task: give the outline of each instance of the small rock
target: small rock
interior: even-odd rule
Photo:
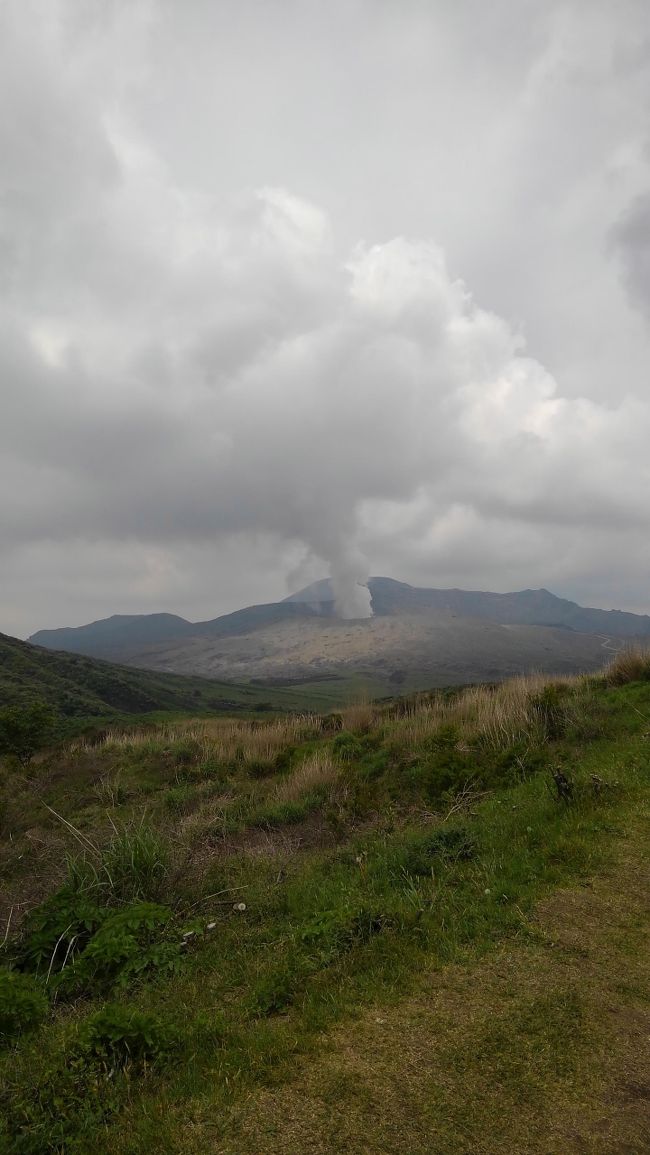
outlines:
[[[186,932],[183,935],[183,940],[187,940],[195,936],[196,932],[197,931],[191,930]]]
[[[211,921],[213,922],[208,923],[206,927],[206,930],[210,931],[214,929],[216,926],[216,921]]]

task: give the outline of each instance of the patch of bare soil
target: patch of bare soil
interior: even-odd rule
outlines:
[[[648,814],[639,816],[615,869],[588,885],[555,893],[541,905],[521,940],[473,964],[431,971],[423,977],[417,994],[395,1006],[375,1008],[329,1034],[320,1057],[306,1063],[293,1083],[257,1092],[238,1110],[228,1139],[218,1142],[201,1128],[199,1103],[187,1135],[187,1152],[210,1151],[225,1155],[339,1155],[617,1155],[645,1155],[650,1149],[650,823]]]
[[[293,825],[278,827],[251,827],[235,834],[210,835],[197,840],[180,867],[183,877],[198,882],[212,871],[216,863],[230,856],[240,854],[259,859],[274,860],[280,872],[294,860],[296,856],[312,850],[336,845],[340,838],[319,811]]]
[[[252,827],[236,835],[225,836],[214,844],[214,851],[221,856],[243,853],[252,857],[284,858],[291,859],[296,853],[334,846],[338,839],[332,827],[319,811],[292,825],[279,827]]]

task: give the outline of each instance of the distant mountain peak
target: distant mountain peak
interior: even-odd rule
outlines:
[[[118,615],[75,628],[41,631],[31,637],[30,642],[50,649],[71,651],[95,657],[173,668],[165,662],[175,662],[181,649],[186,655],[184,669],[193,672],[196,656],[205,642],[217,647],[214,658],[217,668],[233,638],[245,639],[247,669],[253,666],[264,649],[270,630],[294,636],[303,622],[327,630],[344,621],[336,613],[332,583],[326,577],[295,592],[280,602],[249,606],[211,620],[193,623],[172,614]],[[543,588],[506,593],[420,587],[383,576],[372,576],[368,581],[373,615],[378,628],[382,618],[394,619],[387,631],[396,633],[395,619],[410,619],[410,638],[414,637],[413,618],[422,618],[422,629],[433,617],[457,630],[490,623],[505,627],[549,627],[591,636],[597,650],[602,644],[599,635],[621,638],[650,637],[650,617],[621,611],[584,608]],[[328,663],[331,650],[329,641],[321,654],[316,641],[311,647],[315,665]],[[358,629],[363,623],[353,618],[351,624]],[[403,661],[397,653],[389,661]],[[422,633],[418,625],[415,635]],[[240,669],[235,663],[233,673]],[[368,617],[368,629],[373,628]]]

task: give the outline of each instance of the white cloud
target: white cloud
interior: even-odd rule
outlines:
[[[649,405],[638,381],[647,335],[625,302],[611,245],[621,254],[635,300],[643,295],[643,133],[634,101],[648,84],[648,69],[631,54],[635,35],[650,28],[644,8],[628,0],[629,27],[622,35],[602,4],[584,44],[577,34],[579,5],[560,5],[526,31],[509,0],[496,6],[487,63],[451,4],[441,6],[436,22],[423,4],[407,19],[390,3],[373,9],[371,44],[358,54],[350,130],[331,90],[334,44],[308,42],[322,16],[279,25],[307,55],[300,65],[290,53],[269,64],[278,34],[260,5],[222,31],[225,43],[209,40],[224,6],[197,6],[185,17],[165,3],[89,7],[84,19],[73,0],[8,5],[5,15],[4,119],[0,119],[0,218],[3,406],[0,511],[4,550],[5,628],[24,629],[134,608],[171,608],[197,618],[281,595],[282,574],[305,575],[329,566],[348,611],[360,612],[358,582],[379,569],[407,580],[495,587],[543,585],[603,604],[645,605]],[[458,66],[431,79],[419,42],[431,44],[436,30]],[[228,43],[253,64],[248,95],[224,62]],[[352,62],[355,28],[372,10],[361,0],[350,8],[342,52]],[[175,118],[182,100],[171,60],[194,68],[182,125]],[[381,77],[404,116],[396,126],[382,92],[373,101],[364,91]],[[406,187],[420,160],[432,212]],[[241,104],[216,109],[226,76]],[[37,564],[53,576],[47,600],[30,568]],[[510,16],[518,29],[520,56],[503,40]],[[261,139],[256,115],[275,133],[276,157]],[[401,218],[397,236],[382,242],[381,224]],[[365,177],[352,161],[353,144],[370,163]],[[481,117],[488,151],[471,144]],[[198,45],[201,31],[226,71]],[[435,117],[440,139],[426,135],[426,117]],[[604,123],[588,113],[596,90]],[[298,98],[303,91],[316,102],[307,115]],[[423,149],[439,158],[435,177]]]

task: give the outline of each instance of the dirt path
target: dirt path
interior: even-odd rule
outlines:
[[[639,814],[625,836],[615,868],[578,889],[557,892],[540,907],[528,936],[484,960],[423,975],[418,994],[388,1009],[377,1007],[329,1035],[321,1057],[308,1063],[295,1081],[275,1089],[256,1092],[240,1107],[228,1140],[217,1145],[195,1116],[185,1149],[223,1155],[496,1155],[643,1155],[650,1150],[650,814]]]
[[[613,638],[609,636],[601,635],[595,635],[602,641],[602,648],[613,654],[619,653],[625,646],[624,642],[620,639],[618,639],[618,644],[614,645],[612,644]]]

